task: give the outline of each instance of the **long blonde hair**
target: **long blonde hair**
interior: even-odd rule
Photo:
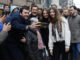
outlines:
[[[54,19],[52,18],[51,17],[50,15],[50,22],[53,23],[54,27],[56,27],[56,24],[60,24],[60,26],[62,22],[61,14],[60,13],[57,8],[50,8],[49,12],[50,14],[50,10],[54,10],[55,14],[55,18]],[[62,30],[62,26],[61,26],[59,28],[60,33]],[[54,20],[54,21],[53,22],[53,20]]]

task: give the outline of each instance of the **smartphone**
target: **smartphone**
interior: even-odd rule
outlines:
[[[48,27],[48,23],[44,22],[41,22],[40,24],[42,28],[44,28]]]

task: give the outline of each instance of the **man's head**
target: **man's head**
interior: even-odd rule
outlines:
[[[31,8],[31,13],[33,16],[37,16],[38,14],[38,6],[37,5],[33,5]]]
[[[63,13],[64,17],[68,18],[70,14],[69,15],[69,11],[70,10],[66,9],[62,11],[64,12]]]
[[[29,7],[27,6],[23,6],[20,10],[20,14],[24,19],[28,19],[29,17]]]
[[[5,23],[6,20],[6,16],[4,15],[2,16],[0,16],[0,22]]]
[[[52,8],[57,8],[57,5],[56,4],[52,4],[51,7]]]
[[[4,5],[4,11],[9,12],[10,9],[8,5]]]
[[[39,8],[38,11],[38,15],[42,15],[42,8]]]
[[[76,6],[71,6],[70,9],[70,14],[73,15],[77,13],[77,9]]]

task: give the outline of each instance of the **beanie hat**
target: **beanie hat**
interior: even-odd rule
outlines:
[[[11,14],[15,8],[18,8],[18,6],[11,6],[10,9]]]

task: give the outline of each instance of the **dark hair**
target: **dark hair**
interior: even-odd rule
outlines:
[[[38,9],[38,6],[36,5],[32,5],[31,7],[31,11],[33,7],[37,7]]]
[[[70,6],[71,9],[73,7],[76,11],[77,9],[77,7],[75,6]]]
[[[35,2],[32,2],[31,6],[35,5]]]
[[[63,9],[58,9],[61,15],[62,15],[63,11]]]
[[[4,9],[7,5],[10,9],[10,6],[5,4],[4,7]]]
[[[77,10],[80,11],[79,7]]]
[[[42,8],[38,8],[38,10],[44,10]]]
[[[46,11],[49,16],[49,9],[45,8],[44,8],[42,12],[42,15],[44,19],[43,12]]]
[[[51,6],[55,6],[57,9],[57,5],[56,4],[52,4]]]
[[[29,6],[22,6],[22,9],[21,7],[19,12],[22,13],[23,11],[23,9],[29,10]]]
[[[42,12],[42,18],[44,19],[43,13],[45,12],[43,11],[46,11],[49,17],[49,9],[48,8],[44,8]],[[50,19],[49,18],[48,16],[48,23]]]

